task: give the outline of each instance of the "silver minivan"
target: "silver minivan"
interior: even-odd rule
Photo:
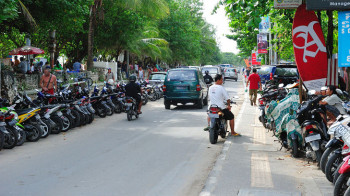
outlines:
[[[212,66],[208,65],[203,67],[202,68],[201,70],[203,75],[205,75],[205,71],[209,71],[209,75],[214,79],[217,73],[218,74],[222,74],[221,69],[221,68],[217,66]]]
[[[225,81],[227,79],[232,79],[236,81],[238,80],[238,76],[237,69],[235,68],[225,68],[224,73],[225,77]]]

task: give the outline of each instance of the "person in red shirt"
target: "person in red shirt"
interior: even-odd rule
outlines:
[[[253,75],[252,73],[248,78],[246,86],[248,89],[248,85],[250,84],[249,89],[249,93],[251,105],[256,105],[257,93],[260,85],[260,89],[261,91],[262,87],[260,76],[256,73],[257,71],[254,67],[253,71]]]

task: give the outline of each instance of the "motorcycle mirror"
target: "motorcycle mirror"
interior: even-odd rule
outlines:
[[[344,95],[342,90],[338,89],[336,89],[336,91],[337,95],[342,96]]]

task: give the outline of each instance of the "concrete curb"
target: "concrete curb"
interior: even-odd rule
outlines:
[[[223,148],[217,160],[214,165],[213,169],[211,170],[209,174],[206,182],[203,189],[202,190],[199,195],[200,196],[210,196],[215,189],[217,181],[217,179],[220,175],[221,174],[223,165],[226,159],[227,153],[232,143],[232,137],[230,136],[231,137],[227,138],[223,146]],[[245,97],[241,108],[237,117],[235,121],[235,129],[236,131],[239,123],[240,125],[241,117],[242,119],[243,112],[246,106],[248,95],[249,94],[245,93]]]

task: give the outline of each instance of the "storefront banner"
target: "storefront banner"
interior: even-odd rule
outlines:
[[[262,34],[266,34],[270,32],[270,24],[269,17],[267,16],[265,17],[261,17],[261,22],[259,24],[259,33]]]
[[[258,53],[261,54],[266,54],[267,52],[268,43],[267,40],[267,34],[258,34],[257,37]]]
[[[350,11],[345,11],[343,12],[338,12],[338,54],[339,52],[338,59],[338,66],[341,67],[350,67]]]
[[[348,0],[306,0],[307,10],[350,10],[350,1]]]
[[[305,3],[297,9],[294,20],[293,27],[293,44],[295,57],[299,73],[306,87],[310,90],[318,90],[326,84],[327,72],[328,68],[327,53],[324,36],[319,22],[317,17],[313,11],[307,11]]]
[[[274,8],[277,9],[295,9],[299,7],[302,3],[302,0],[274,0]]]

